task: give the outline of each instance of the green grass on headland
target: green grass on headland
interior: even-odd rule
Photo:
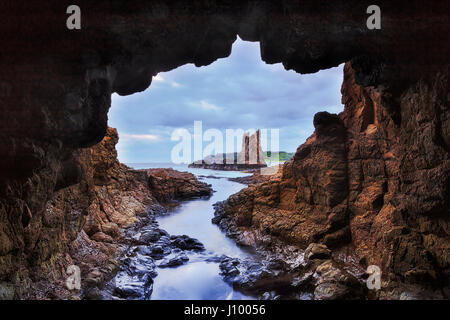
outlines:
[[[295,153],[290,153],[282,151],[278,152],[278,159],[277,157],[277,153],[272,154],[271,150],[266,152],[264,152],[264,159],[266,162],[271,161],[278,161],[283,162],[288,160],[292,158],[294,154]],[[273,156],[273,158],[270,157]]]

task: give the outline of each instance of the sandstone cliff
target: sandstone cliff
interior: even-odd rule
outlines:
[[[309,244],[319,242],[331,248],[352,247],[351,251],[356,253],[361,266],[378,265],[384,272],[385,287],[391,279],[404,283],[433,284],[439,287],[449,287],[450,263],[449,213],[448,193],[450,164],[448,150],[450,128],[447,90],[449,85],[449,68],[445,68],[429,79],[419,81],[399,95],[397,105],[381,87],[364,87],[356,83],[351,63],[347,63],[344,70],[344,82],[342,86],[342,101],[346,108],[339,116],[320,111],[314,118],[315,133],[298,148],[294,158],[283,166],[281,175],[259,184],[253,185],[230,197],[215,220],[232,235],[242,242],[248,242],[248,231],[272,236],[305,249]],[[395,121],[392,116],[393,108],[398,112],[399,121]]]
[[[28,237],[27,246],[34,253],[23,266],[22,273],[16,273],[17,281],[22,281],[30,276],[31,282],[17,282],[14,289],[5,283],[1,283],[8,295],[2,298],[32,298],[45,299],[66,298],[74,295],[78,298],[80,291],[71,292],[65,287],[66,270],[69,265],[74,264],[81,268],[82,284],[82,295],[92,296],[92,289],[98,290],[117,271],[119,255],[131,240],[130,235],[124,232],[128,228],[137,224],[144,218],[154,216],[167,210],[163,207],[167,202],[211,195],[212,191],[209,186],[197,180],[193,174],[167,169],[134,170],[118,162],[115,146],[119,139],[116,129],[108,128],[105,138],[98,144],[90,148],[80,150],[72,155],[72,161],[76,161],[82,177],[79,183],[64,187],[62,181],[60,189],[54,193],[47,203],[42,220],[29,219],[27,227]],[[13,264],[3,263],[2,272],[12,273]],[[32,269],[31,265],[39,265],[39,269]]]

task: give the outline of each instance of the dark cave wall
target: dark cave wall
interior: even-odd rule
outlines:
[[[201,66],[230,55],[232,44],[238,35],[245,40],[260,42],[262,59],[268,63],[282,62],[286,68],[302,73],[314,72],[351,60],[356,82],[360,85],[383,88],[383,99],[388,100],[386,114],[380,121],[392,121],[396,126],[409,133],[397,137],[398,131],[391,132],[398,146],[408,151],[412,142],[406,137],[414,137],[422,130],[420,116],[421,103],[428,104],[432,91],[422,90],[427,86],[441,87],[434,97],[440,101],[439,121],[434,125],[438,133],[414,151],[431,161],[429,165],[445,168],[435,174],[447,181],[438,185],[426,195],[448,194],[448,124],[448,82],[446,73],[438,73],[448,68],[449,46],[449,1],[378,1],[382,10],[382,29],[375,31],[366,29],[368,1],[145,1],[77,1],[82,10],[82,30],[70,31],[65,26],[69,1],[5,1],[0,4],[0,35],[2,42],[0,53],[0,111],[2,115],[0,121],[0,280],[9,282],[29,278],[29,271],[42,265],[43,252],[34,250],[49,236],[40,227],[47,201],[53,192],[83,182],[83,166],[73,157],[76,150],[93,145],[101,140],[106,132],[111,92],[125,95],[144,90],[149,86],[153,75],[189,63]],[[405,182],[404,188],[396,191],[406,206],[415,204],[413,200],[425,193]],[[447,204],[439,200],[427,213],[441,215]],[[48,244],[44,259],[48,262],[61,247]],[[417,103],[409,104],[404,99],[410,95]],[[413,173],[418,180],[431,178]],[[448,235],[439,230],[440,237],[448,240]],[[423,233],[438,227],[432,223]],[[75,224],[75,234],[82,224]],[[370,112],[365,123],[370,124]],[[406,166],[397,170],[408,170]]]

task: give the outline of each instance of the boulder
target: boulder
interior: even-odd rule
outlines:
[[[311,260],[320,259],[329,259],[331,256],[331,250],[328,249],[326,245],[322,244],[312,243],[306,248],[304,255],[305,259],[307,262]]]

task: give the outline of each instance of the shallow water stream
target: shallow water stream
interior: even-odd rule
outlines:
[[[210,199],[199,199],[184,202],[168,214],[157,219],[160,228],[172,235],[187,235],[198,240],[205,246],[206,252],[187,252],[189,260],[186,264],[171,268],[157,268],[158,277],[154,278],[153,291],[150,299],[246,299],[250,298],[232,289],[222,278],[219,274],[219,262],[213,261],[215,257],[224,255],[234,258],[251,258],[252,254],[239,247],[211,222],[214,215],[213,203],[227,199],[231,195],[242,189],[245,185],[230,181],[226,178],[247,175],[239,172],[226,172],[201,169],[192,169],[185,167],[173,167],[177,170],[193,172],[202,181],[212,185],[214,192]]]

